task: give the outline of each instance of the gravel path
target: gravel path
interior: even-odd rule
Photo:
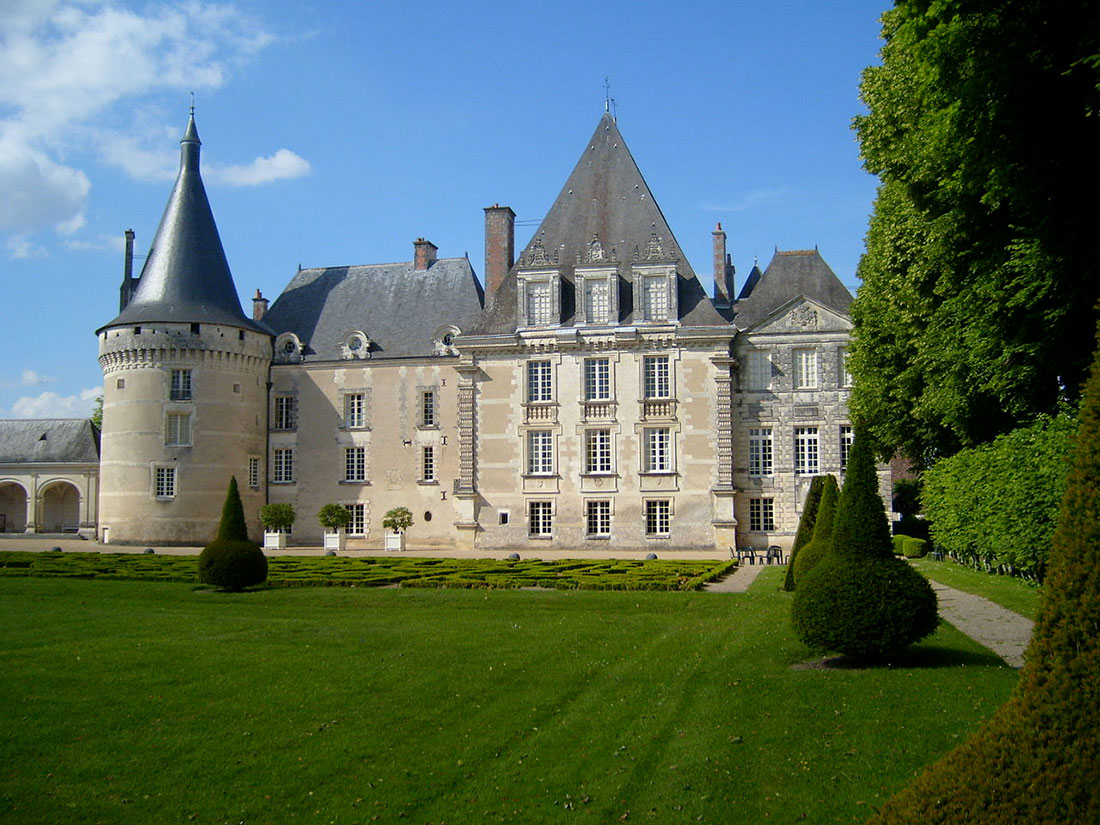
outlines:
[[[1006,663],[1015,668],[1023,667],[1024,652],[1029,642],[1033,628],[1032,621],[985,598],[948,587],[930,579],[939,601],[940,616],[962,632],[1000,656]]]
[[[758,575],[764,569],[765,565],[750,565],[742,564],[732,574],[717,582],[711,582],[704,585],[704,590],[715,592],[738,593],[745,592]]]

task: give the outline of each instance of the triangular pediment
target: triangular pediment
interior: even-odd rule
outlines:
[[[852,323],[850,318],[827,307],[821,303],[799,295],[774,310],[758,323],[743,331],[748,334],[793,334],[848,333],[852,328]]]

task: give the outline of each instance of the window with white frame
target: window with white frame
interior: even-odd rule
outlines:
[[[436,479],[435,455],[434,446],[430,445],[426,445],[421,448],[421,481],[426,482],[434,482]]]
[[[672,472],[671,431],[666,427],[659,428],[647,428],[643,431],[644,453],[643,472],[652,473]]]
[[[552,366],[549,360],[527,361],[527,401],[530,403],[549,402],[553,400],[552,389]]]
[[[533,326],[553,324],[557,321],[553,314],[553,285],[548,281],[527,281],[526,286],[526,310],[528,324]]]
[[[847,347],[843,347],[838,350],[838,379],[840,387],[852,387],[852,377],[848,367],[849,351]]]
[[[671,397],[670,367],[669,357],[664,355],[645,356],[643,363],[643,383],[644,399],[663,399]]]
[[[426,390],[421,393],[420,416],[421,426],[425,428],[433,428],[437,426],[436,394],[434,390]]]
[[[548,537],[552,535],[552,501],[528,501],[528,533],[530,537]]]
[[[642,300],[644,319],[648,321],[667,321],[669,314],[668,278],[664,276],[647,276],[642,279],[643,296]]]
[[[608,358],[589,358],[584,360],[584,400],[589,401],[597,401],[610,400],[611,396],[610,389],[610,362]]]
[[[173,498],[176,493],[176,468],[172,467],[156,467],[154,470],[154,496],[159,499],[166,499]]]
[[[590,538],[610,538],[611,526],[611,502],[607,500],[588,500],[586,504],[586,536]]]
[[[794,389],[815,389],[819,387],[818,374],[818,354],[816,349],[796,349],[794,353]]]
[[[585,472],[589,474],[604,474],[612,472],[612,438],[610,429],[593,429],[585,431]]]
[[[554,472],[553,451],[553,436],[550,430],[530,430],[527,434],[527,471],[529,475],[550,475]]]
[[[606,278],[599,278],[595,279],[584,279],[584,316],[587,324],[606,324],[610,322],[610,281]]]
[[[170,373],[170,377],[169,400],[176,401],[188,401],[192,400],[192,371],[189,369],[172,369]]]
[[[771,428],[749,428],[749,475],[753,477],[762,477],[773,476],[773,436]]]
[[[819,471],[819,436],[818,427],[795,427],[795,475],[816,475]]]
[[[345,531],[348,536],[361,536],[365,535],[366,529],[366,508],[364,503],[352,503],[343,505],[351,516],[351,520],[347,526]]]
[[[248,486],[253,489],[259,488],[260,484],[260,459],[257,457],[250,457],[248,460]]]
[[[278,395],[274,397],[274,416],[272,424],[272,428],[276,430],[291,430],[295,428],[295,400],[293,396],[285,395]]]
[[[648,537],[657,537],[668,536],[670,532],[671,510],[671,501],[667,499],[659,499],[657,500],[646,500],[645,505],[645,532]]]
[[[747,355],[747,390],[767,390],[771,388],[772,376],[772,364],[770,354],[767,350],[750,350]]]
[[[345,448],[344,481],[353,482],[362,482],[366,481],[366,449],[363,445]]]
[[[847,470],[848,461],[854,438],[854,432],[852,426],[848,425],[841,425],[839,429],[840,433],[840,466],[842,471]]]
[[[365,393],[348,393],[344,395],[344,421],[345,427],[351,429],[366,427],[366,416]]]
[[[774,515],[774,503],[772,498],[749,498],[749,531],[754,532],[769,532],[775,530]]]
[[[293,448],[274,448],[272,455],[272,483],[290,483],[294,481],[294,453]]]
[[[165,444],[172,446],[188,446],[192,444],[191,427],[191,417],[190,413],[169,412],[166,416],[165,439]]]

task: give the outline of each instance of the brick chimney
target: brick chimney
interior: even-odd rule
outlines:
[[[720,306],[731,306],[734,292],[734,269],[730,256],[726,250],[726,244],[727,236],[719,222],[713,234],[713,260],[714,302]]]
[[[260,289],[257,289],[253,301],[252,319],[256,321],[261,321],[264,317],[268,308],[269,300],[263,297]]]
[[[417,271],[426,271],[436,260],[437,247],[432,243],[421,237],[414,242],[414,269]]]
[[[120,313],[126,308],[130,301],[136,288],[132,275],[133,271],[133,254],[135,235],[133,229],[126,229],[125,234],[124,271],[124,276],[120,291]]]
[[[486,297],[491,296],[497,291],[505,276],[514,264],[515,247],[515,214],[510,207],[495,204],[484,209],[485,215],[485,268],[484,272]]]

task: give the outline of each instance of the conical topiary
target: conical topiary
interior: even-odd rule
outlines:
[[[267,578],[268,562],[261,548],[248,538],[247,527],[237,484],[235,477],[231,477],[217,534],[214,540],[204,548],[198,559],[200,581],[229,590],[236,591],[263,583]]]
[[[824,482],[824,476],[816,476],[812,479],[803,505],[803,509],[799,524],[789,557],[783,588],[786,592],[793,591],[795,587],[795,582],[793,570],[796,557],[803,547],[811,541]]]
[[[846,482],[837,503],[832,539],[833,547],[815,567],[797,580],[792,607],[792,621],[798,637],[810,647],[859,657],[880,658],[899,651],[931,633],[938,623],[936,596],[926,579],[906,564],[893,557],[891,539],[874,464],[873,446],[866,435],[858,430],[849,458]]]
[[[1080,424],[1052,546],[1042,599],[1020,680],[1011,698],[972,738],[937,762],[885,804],[871,822],[877,825],[974,822],[986,825],[1028,825],[1100,822],[1100,736],[1096,735],[1100,712],[1100,438],[1100,350],[1082,399]]]
[[[216,539],[237,540],[249,540],[246,522],[237,482],[235,476],[231,476],[226,498],[224,502]]]
[[[795,587],[809,571],[816,567],[832,548],[836,506],[839,498],[839,485],[834,475],[826,475],[816,522],[811,540],[803,550],[796,562],[792,562]]]

